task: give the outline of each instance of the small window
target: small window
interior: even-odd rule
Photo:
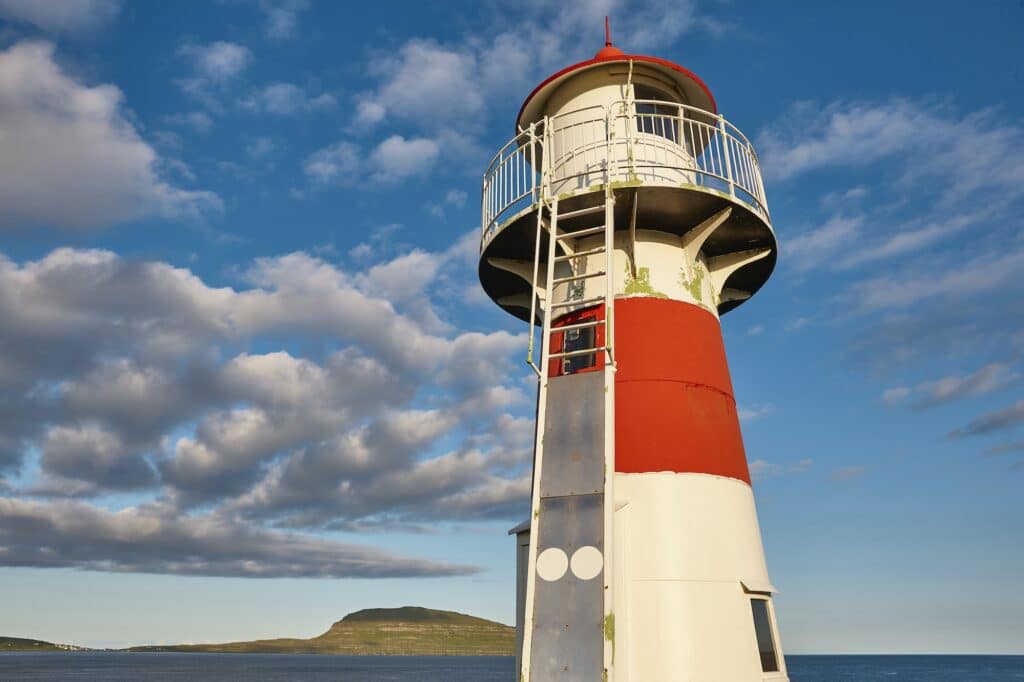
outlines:
[[[636,101],[636,123],[638,132],[657,135],[678,143],[679,137],[679,122],[680,108],[670,103],[677,99],[657,89],[641,85],[634,85],[634,94]],[[642,100],[655,100],[659,103],[647,102]]]
[[[595,327],[579,329],[572,329],[564,332],[563,351],[568,352],[595,348],[594,337]],[[568,357],[563,359],[563,374],[572,374],[592,367],[596,364],[596,352],[594,353]]]
[[[763,672],[778,672],[779,670],[767,599],[752,598],[751,603],[757,643]]]

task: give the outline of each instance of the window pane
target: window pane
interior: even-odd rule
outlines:
[[[751,599],[752,611],[759,653],[763,672],[775,672],[779,671],[772,632],[767,600],[761,599]]]
[[[594,348],[594,334],[595,328],[589,328],[569,330],[565,332],[563,350],[567,352]],[[563,374],[571,374],[594,366],[596,362],[596,353],[563,358]]]
[[[678,143],[678,134],[676,118],[679,111],[677,107],[667,104],[657,104],[639,101],[636,105],[636,123],[637,131],[657,135]],[[654,100],[664,102],[675,102],[676,98],[656,89],[637,84],[634,88],[634,95],[636,100]]]

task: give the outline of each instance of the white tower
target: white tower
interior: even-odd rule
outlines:
[[[709,89],[692,72],[659,58],[625,54],[607,42],[594,58],[551,75],[527,97],[517,119],[517,135],[498,152],[484,176],[480,279],[494,302],[531,325],[529,360],[540,380],[531,519],[521,532],[520,591],[521,679],[525,681],[738,682],[787,679],[750,482],[718,316],[741,304],[762,286],[775,266],[776,248],[756,154],[746,137],[720,115]]]

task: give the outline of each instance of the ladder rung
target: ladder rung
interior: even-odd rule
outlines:
[[[576,210],[564,213],[558,215],[559,220],[571,219],[577,217],[597,213],[605,210],[605,206],[603,204],[592,207]]]
[[[569,276],[552,280],[552,285],[555,285],[567,282],[582,280],[595,277],[602,276],[606,274],[604,271],[595,271],[595,272]]]
[[[551,329],[551,333],[555,333],[580,329],[596,327],[600,325],[605,324],[605,320],[599,320],[595,319],[584,322],[554,327]]]
[[[563,239],[570,238],[574,239],[605,232],[605,226],[603,225],[574,231],[562,232],[557,235],[557,239]]]
[[[605,247],[601,246],[586,250],[555,257],[553,262],[563,262],[574,258],[600,254],[606,251]]]
[[[598,347],[596,348],[590,348],[564,352],[552,353],[549,356],[550,359],[554,359],[572,357],[595,354],[605,351],[606,347]]]
[[[586,299],[582,299],[551,304],[550,309],[566,307],[584,306],[605,301],[605,297],[603,296]]]

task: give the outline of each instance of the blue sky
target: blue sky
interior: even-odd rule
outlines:
[[[790,652],[1024,652],[1024,497],[1024,229],[1024,69],[1019,37],[1024,17],[1020,3],[847,3],[540,2],[459,4],[256,2],[166,4],[73,0],[53,4],[0,0],[0,476],[0,633],[95,645],[309,636],[358,608],[417,604],[512,621],[514,552],[505,531],[525,514],[534,388],[523,367],[524,328],[484,298],[475,280],[480,172],[509,136],[520,100],[547,74],[592,55],[602,44],[602,18],[609,13],[618,46],[679,62],[708,82],[723,113],[753,140],[761,156],[781,258],[770,284],[723,322],[785,648]]]

